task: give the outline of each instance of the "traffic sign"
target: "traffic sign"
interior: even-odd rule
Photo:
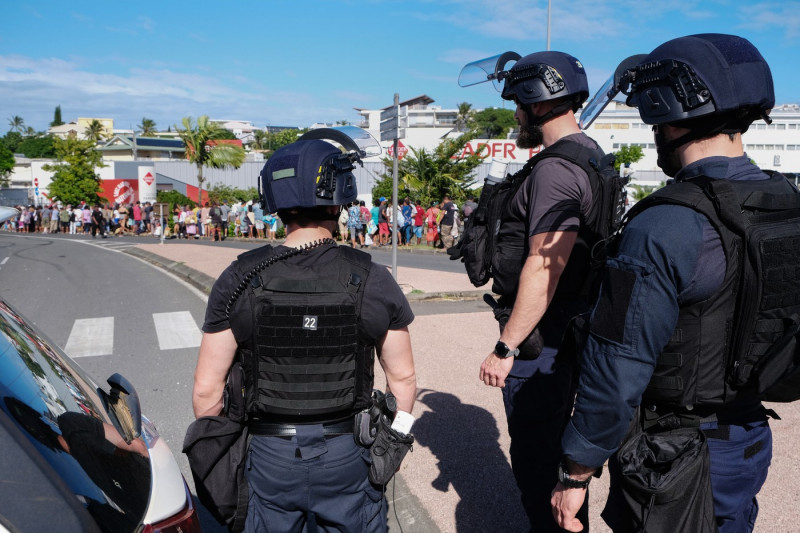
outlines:
[[[380,135],[381,141],[385,141],[403,138],[406,136],[406,129],[408,125],[408,106],[394,105],[381,112]]]
[[[34,178],[34,186],[37,187],[38,187],[39,183],[38,182],[38,178]]]
[[[398,159],[402,159],[408,153],[408,149],[402,142],[398,140]],[[387,150],[389,157],[393,157],[394,153],[393,145],[390,145]]]

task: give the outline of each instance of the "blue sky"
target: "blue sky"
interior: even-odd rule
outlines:
[[[315,122],[358,121],[354,108],[378,108],[390,105],[396,91],[402,100],[426,93],[445,109],[466,101],[478,108],[504,105],[498,94],[487,84],[461,89],[456,80],[463,64],[511,49],[523,55],[546,49],[547,0],[421,0],[401,1],[367,0],[158,1],[112,2],[21,1],[4,3],[0,45],[0,133],[8,130],[8,119],[17,115],[36,130],[46,129],[58,104],[65,122],[82,117],[113,118],[117,128],[136,127],[144,116],[155,121],[160,130],[179,123],[184,116],[250,120],[257,126],[276,125],[307,126]],[[552,0],[551,49],[569,52],[585,64],[593,93],[625,56],[647,52],[668,39],[693,33],[710,32],[734,33],[752,40],[770,64],[775,82],[777,103],[800,103],[800,1],[749,2],[718,0],[699,2],[666,2],[659,0]]]

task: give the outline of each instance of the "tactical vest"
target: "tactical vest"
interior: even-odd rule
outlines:
[[[247,283],[246,294],[250,304],[241,306],[230,318],[233,331],[250,331],[249,337],[239,344],[238,352],[245,374],[245,401],[248,417],[256,422],[315,423],[342,420],[368,406],[373,386],[374,351],[376,340],[367,336],[361,316],[361,305],[371,263],[370,255],[347,247],[338,247],[333,260],[308,266],[294,265],[275,257],[274,250],[259,249],[240,255],[237,263],[242,277]]]
[[[643,405],[651,404],[672,407],[716,406],[747,398],[788,401],[798,397],[781,399],[764,393],[758,382],[759,372],[754,370],[763,369],[765,355],[776,351],[785,354],[780,373],[787,369],[795,374],[789,387],[795,395],[800,394],[800,381],[797,377],[796,344],[785,344],[796,338],[800,311],[800,193],[777,172],[767,180],[717,180],[701,177],[674,183],[652,194],[635,205],[628,214],[625,224],[650,206],[667,204],[686,206],[704,215],[720,235],[727,267],[718,291],[706,300],[680,309],[676,326],[671,339],[660,354],[651,380],[643,395]],[[775,369],[774,360],[767,368]]]
[[[622,216],[622,209],[619,203],[625,180],[621,180],[613,187],[599,180],[608,178],[598,175],[604,169],[613,169],[614,155],[606,156],[600,148],[593,149],[563,138],[533,157],[522,171],[527,173],[508,197],[513,198],[539,162],[549,157],[559,157],[580,166],[587,174],[593,195],[593,201],[588,216],[582,218],[576,241],[560,278],[553,298],[537,328],[542,335],[545,346],[558,346],[569,319],[587,310],[597,287],[591,287],[592,252],[596,244],[615,230]],[[528,222],[524,215],[514,215],[506,208],[501,220],[491,261],[491,270],[494,281],[492,291],[503,296],[505,301],[515,301],[521,271],[529,252]],[[603,263],[604,257],[598,260]]]

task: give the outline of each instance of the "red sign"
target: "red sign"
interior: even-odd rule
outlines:
[[[154,176],[149,172],[148,171],[142,179],[148,186],[152,185],[152,184],[154,180]]]
[[[398,159],[402,159],[408,153],[408,149],[402,142],[398,140]],[[388,147],[388,154],[390,157],[394,157],[394,146],[393,144]]]
[[[39,183],[38,182],[38,178],[34,178],[34,186],[38,187]]]

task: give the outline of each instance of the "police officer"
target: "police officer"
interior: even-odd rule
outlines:
[[[372,263],[369,255],[348,247],[337,247],[333,237],[341,207],[357,199],[353,169],[363,153],[351,139],[332,129],[314,131],[314,138],[303,138],[276,151],[261,171],[262,200],[268,212],[277,212],[288,229],[285,244],[274,248],[268,245],[240,255],[218,278],[209,298],[194,383],[193,404],[196,417],[221,413],[226,377],[235,360],[240,362],[244,371],[246,412],[252,437],[246,473],[251,494],[245,530],[298,532],[308,527],[323,531],[386,531],[386,504],[381,488],[368,481],[369,450],[354,443],[354,415],[369,406],[373,385],[374,352],[385,372],[388,389],[396,396],[398,411],[410,413],[415,397],[416,381],[408,327],[414,318],[407,301],[387,270]],[[346,151],[320,138],[325,136],[342,144]]]
[[[583,357],[575,410],[562,438],[565,459],[552,498],[553,512],[560,524],[571,531],[581,531],[581,524],[573,518],[584,500],[589,478],[617,449],[631,426],[626,442],[646,442],[666,452],[672,439],[694,439],[699,454],[673,474],[703,472],[703,457],[710,457],[710,471],[691,483],[676,481],[673,485],[687,497],[665,513],[659,512],[659,500],[644,498],[644,513],[620,481],[620,465],[626,462],[626,446],[610,460],[611,490],[603,517],[615,531],[641,527],[641,517],[648,517],[647,530],[696,531],[751,532],[758,510],[756,496],[765,480],[771,457],[772,440],[766,414],[758,399],[746,391],[732,388],[726,378],[727,349],[735,349],[731,324],[750,309],[736,307],[736,281],[742,272],[731,231],[714,221],[714,205],[727,205],[722,201],[711,202],[705,192],[733,188],[742,199],[757,191],[783,196],[796,194],[783,178],[772,179],[755,166],[743,151],[742,135],[754,120],[765,118],[775,102],[770,69],[757,49],[745,39],[731,35],[705,34],[678,38],[660,45],[624,75],[621,86],[645,123],[653,125],[660,168],[677,181],[654,194],[626,225],[606,268],[600,297],[591,317],[588,338]],[[661,194],[675,195],[670,190],[697,190],[695,201],[679,206],[671,200],[656,202]],[[628,475],[643,474],[650,461],[627,465]],[[713,206],[706,216],[695,207],[708,204]],[[695,512],[695,519],[683,520]]]
[[[575,149],[587,149],[598,162],[604,155],[596,143],[579,130],[574,114],[588,97],[588,85],[584,66],[575,58],[563,52],[548,51],[535,53],[519,59],[510,70],[500,72],[499,77],[503,82],[502,97],[517,104],[515,116],[520,128],[517,147],[534,150],[543,144],[545,150],[528,163],[529,174],[505,208],[492,257],[493,291],[501,296],[495,313],[500,323],[500,337],[480,367],[479,377],[487,386],[502,387],[511,443],[510,452],[514,475],[521,492],[523,505],[534,531],[557,531],[548,503],[561,455],[560,436],[572,406],[572,367],[556,363],[555,356],[568,319],[588,308],[588,303],[579,292],[589,274],[588,249],[591,243],[586,222],[593,202],[592,185],[588,174],[581,166],[561,157],[544,157],[559,148],[569,144]],[[588,521],[588,505],[582,514]]]

